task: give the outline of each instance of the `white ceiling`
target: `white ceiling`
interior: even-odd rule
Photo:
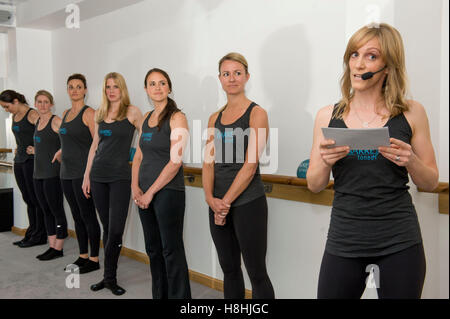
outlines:
[[[81,21],[88,19],[140,2],[145,0],[59,0],[55,2],[55,0],[0,0],[0,5],[6,3],[16,6],[16,13],[17,17],[16,22],[17,27],[52,30],[64,27],[65,20],[67,16],[65,8],[68,3],[76,3],[81,13]]]
[[[29,0],[0,0],[0,4],[15,5],[28,1]]]

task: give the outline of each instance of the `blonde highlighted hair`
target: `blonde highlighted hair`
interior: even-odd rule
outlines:
[[[220,59],[218,67],[219,70],[219,74],[220,76],[220,72],[221,66],[223,62],[228,60],[237,62],[243,65],[245,70],[245,73],[248,74],[248,63],[244,56],[242,54],[235,52],[231,52],[227,54]],[[221,108],[218,112],[221,112],[226,108],[227,104]]]
[[[248,73],[248,65],[247,61],[244,56],[239,53],[233,52],[231,52],[229,53],[220,59],[219,64],[219,75],[221,66],[224,61],[229,60],[234,61],[240,63],[244,66],[246,73]]]
[[[350,103],[354,95],[351,84],[349,62],[351,55],[367,42],[374,38],[378,39],[381,50],[381,56],[384,61],[388,71],[382,87],[382,93],[385,105],[389,112],[391,117],[393,117],[409,109],[406,99],[408,88],[408,81],[406,73],[404,48],[402,39],[400,33],[393,27],[386,23],[382,23],[376,26],[365,26],[358,30],[350,39],[343,57],[344,73],[340,81],[342,97],[333,116],[342,119],[344,115],[348,113]]]
[[[54,105],[54,100],[52,94],[45,90],[40,90],[36,93],[35,98],[35,103],[37,99],[37,98],[42,95],[48,98],[50,102],[50,104]]]
[[[110,104],[106,94],[106,87],[108,79],[113,79],[115,84],[119,87],[121,93],[121,97],[119,109],[117,116],[114,120],[121,120],[125,119],[127,115],[128,107],[130,105],[130,101],[127,86],[125,80],[122,75],[116,72],[111,72],[106,75],[103,82],[102,101],[100,108],[96,111],[95,121],[98,123],[102,122],[107,115],[109,110]]]

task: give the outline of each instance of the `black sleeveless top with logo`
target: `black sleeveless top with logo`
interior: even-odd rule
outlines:
[[[54,163],[52,163],[55,154],[60,148],[60,142],[59,135],[52,129],[51,124],[55,115],[52,115],[46,126],[42,130],[38,130],[39,119],[36,125],[34,136],[35,159],[34,160],[34,173],[33,178],[38,179],[47,179],[57,177],[59,177],[60,171],[60,164],[56,159]]]
[[[401,167],[393,163],[380,154],[377,150],[351,150],[346,157],[336,162],[332,168],[335,192],[326,247],[326,251],[331,254],[344,257],[372,257],[385,255],[397,252],[422,242],[421,232],[415,208],[408,190],[408,173],[405,167]],[[412,136],[412,129],[403,113],[389,119],[385,125],[389,130],[390,137],[398,139],[409,144]],[[347,128],[345,121],[332,117],[328,127]]]
[[[60,175],[60,179],[70,180],[83,178],[90,148],[92,141],[92,137],[89,128],[83,123],[82,118],[84,112],[89,106],[85,105],[80,111],[76,117],[69,122],[66,123],[67,111],[62,121],[59,131],[62,153],[62,157]]]
[[[14,163],[23,163],[29,159],[33,159],[35,155],[31,154],[27,154],[26,150],[28,146],[34,146],[33,140],[33,136],[35,128],[35,125],[29,122],[28,119],[29,112],[33,109],[29,108],[24,117],[19,121],[14,121],[14,115],[12,122],[12,131],[15,137],[16,142],[17,146],[17,151],[14,158]]]
[[[135,128],[126,117],[125,119],[107,123],[103,121],[99,123],[98,128],[99,141],[93,162],[90,174],[90,180],[98,182],[107,183],[122,180],[131,180],[131,168],[128,161],[129,157],[130,149],[135,130]]]
[[[249,106],[246,111],[241,117],[231,124],[225,125],[221,123],[222,113],[223,111],[219,113],[215,123],[215,129],[216,129],[214,141],[215,149],[214,180],[214,187],[213,196],[217,198],[223,198],[230,187],[239,171],[244,164],[248,146],[250,122],[250,115],[252,110],[257,104],[253,102]],[[250,202],[260,197],[265,195],[263,183],[262,183],[258,162],[258,166],[253,178],[246,189],[241,193],[231,205],[233,207],[239,206]]]
[[[165,166],[170,160],[170,149],[171,145],[170,134],[171,136],[170,120],[167,120],[162,123],[160,131],[157,126],[149,128],[148,121],[153,111],[148,114],[142,125],[141,134],[139,141],[139,146],[141,150],[143,158],[139,170],[139,186],[143,192],[147,191],[149,187],[153,184],[158,177]],[[183,166],[182,165],[173,179],[165,185],[162,189],[170,189],[180,191],[185,191],[184,176]]]

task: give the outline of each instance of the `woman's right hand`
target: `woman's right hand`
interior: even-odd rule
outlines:
[[[221,199],[213,197],[212,199],[207,202],[208,204],[215,214],[219,214],[223,217],[225,217],[227,213],[228,214],[230,206],[231,205],[228,205]]]
[[[350,150],[349,146],[342,146],[334,147],[335,143],[335,141],[330,139],[325,139],[320,142],[319,148],[320,150],[320,155],[323,161],[327,166],[331,167],[339,160],[343,158],[347,155]]]
[[[214,213],[214,219],[215,225],[221,226],[225,225],[226,221],[226,217],[222,217],[222,215],[220,214]]]
[[[86,198],[90,198],[90,180],[88,176],[84,176],[83,183],[82,182],[82,187],[83,193]]]
[[[143,192],[138,185],[132,185],[132,199],[137,205],[140,199],[143,194]]]
[[[52,158],[52,163],[53,163],[57,160],[60,164],[61,162],[61,157],[62,151],[60,148],[54,155],[53,160]]]
[[[224,225],[226,221],[226,217],[229,212],[230,206],[221,199],[214,197],[207,201],[207,202],[209,206],[214,213],[214,220],[216,225],[222,226]]]

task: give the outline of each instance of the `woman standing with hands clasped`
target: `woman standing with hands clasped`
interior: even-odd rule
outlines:
[[[397,30],[389,25],[383,23],[375,27],[366,26],[357,31],[350,39],[344,55],[345,72],[341,80],[342,99],[339,103],[322,108],[318,113],[315,122],[313,143],[307,175],[308,188],[314,192],[320,192],[328,183],[332,171],[335,192],[328,236],[319,276],[318,298],[360,298],[364,290],[368,266],[374,269],[375,280],[379,280],[378,291],[379,298],[420,298],[425,276],[426,265],[420,229],[415,208],[408,190],[408,172],[417,187],[432,191],[438,184],[438,172],[425,108],[418,102],[405,99],[407,84],[404,51],[401,36]],[[358,128],[371,128],[388,127],[390,136],[390,146],[371,151],[375,156],[358,156],[358,151],[345,146],[333,147],[334,141],[324,139],[321,127]]]
[[[142,117],[140,110],[135,106],[131,105],[125,80],[121,74],[114,72],[106,74],[103,83],[103,94],[101,107],[95,113],[95,131],[93,141],[90,149],[82,187],[85,198],[92,196],[103,227],[103,241],[105,256],[104,279],[98,283],[91,286],[91,290],[96,291],[107,287],[114,295],[121,295],[125,293],[125,289],[117,285],[117,265],[121,250],[123,234],[127,217],[131,191],[131,169],[128,161],[132,142],[135,131]]]
[[[52,113],[53,101],[53,96],[47,91],[41,90],[36,93],[35,100],[35,105],[38,111],[39,115],[34,134],[34,146],[28,146],[28,152],[34,154],[34,172],[33,179],[36,195],[39,203],[44,213],[44,219],[50,248],[45,252],[36,257],[40,260],[51,260],[63,256],[63,247],[64,239],[68,236],[67,227],[67,222],[63,205],[63,194],[59,177],[60,171],[60,162],[54,159],[54,155],[60,148],[60,141],[58,133],[62,119]]]
[[[23,239],[13,243],[22,248],[46,244],[47,242],[43,213],[37,199],[33,184],[34,160],[34,155],[29,151],[27,151],[28,147],[34,145],[33,136],[35,129],[35,124],[39,117],[37,111],[29,107],[24,95],[12,90],[5,90],[0,95],[0,102],[5,110],[13,114],[12,123],[12,131],[15,137],[17,148],[15,152],[14,163],[14,175],[18,186],[22,194],[22,197],[27,206],[27,211],[29,226]]]
[[[252,297],[256,299],[274,298],[274,291],[266,269],[267,227],[268,209],[264,189],[259,171],[259,157],[265,147],[269,129],[267,114],[265,110],[247,98],[245,94],[245,86],[250,76],[247,62],[243,56],[238,53],[229,53],[219,61],[219,79],[227,96],[227,104],[223,109],[210,116],[208,126],[208,137],[202,174],[203,187],[209,208],[210,230],[224,275],[224,298],[244,299],[245,289],[241,263],[241,252],[252,286]]]
[[[183,228],[185,209],[185,189],[182,162],[183,151],[188,139],[188,127],[186,117],[178,108],[174,100],[167,96],[172,92],[172,83],[167,73],[160,69],[155,68],[148,71],[144,81],[146,91],[154,106],[154,110],[145,114],[140,127],[140,135],[139,142],[133,162],[132,173],[132,183],[133,199],[139,207],[139,214],[143,228],[146,250],[150,260],[150,267],[152,279],[152,293],[154,299],[191,299],[189,276],[183,241]]]

